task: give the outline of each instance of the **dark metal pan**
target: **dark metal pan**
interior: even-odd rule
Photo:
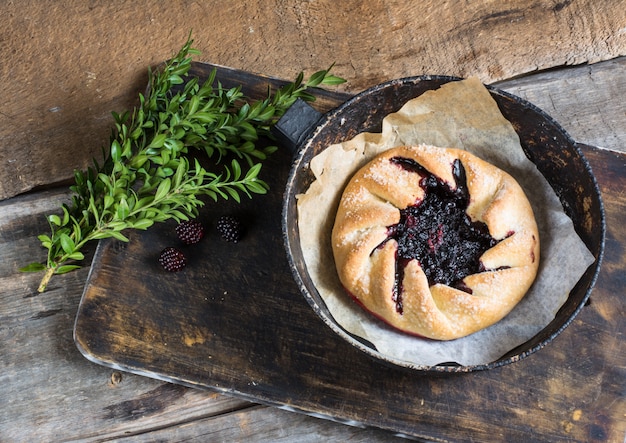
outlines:
[[[488,369],[512,363],[529,355],[548,344],[569,325],[588,300],[599,271],[603,253],[605,232],[605,216],[599,188],[589,165],[574,141],[552,118],[530,103],[496,88],[487,87],[505,118],[510,121],[518,134],[524,151],[554,189],[580,237],[595,257],[595,261],[587,270],[570,293],[568,299],[551,322],[531,339],[488,364],[469,366],[447,363],[431,366],[405,365],[412,370],[435,372],[466,372]],[[390,364],[403,366],[402,362],[392,360],[379,353],[374,346],[349,334],[335,321],[315,287],[307,271],[300,244],[295,196],[306,191],[314,178],[308,167],[310,160],[331,144],[345,141],[364,131],[380,132],[383,118],[390,113],[398,111],[405,102],[420,95],[426,91],[439,88],[443,84],[461,79],[442,76],[418,76],[390,81],[371,88],[353,97],[337,108],[321,116],[303,103],[296,104],[277,126],[284,143],[291,144],[295,151],[295,159],[291,169],[284,197],[282,222],[285,245],[290,266],[300,290],[314,310],[331,329],[354,346],[374,358]]]

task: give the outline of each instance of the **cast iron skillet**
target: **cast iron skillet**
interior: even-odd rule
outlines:
[[[383,118],[390,113],[395,112],[407,101],[448,82],[461,80],[459,78],[442,76],[418,76],[390,81],[373,87],[353,97],[337,108],[321,116],[300,103],[277,125],[284,142],[290,142],[296,150],[295,159],[290,172],[284,197],[282,218],[284,240],[290,267],[301,291],[314,310],[331,329],[355,347],[376,359],[397,366],[419,371],[438,372],[468,372],[493,368],[515,362],[546,346],[569,324],[586,303],[598,274],[603,253],[605,232],[605,216],[599,189],[588,163],[573,140],[552,118],[530,103],[493,87],[487,87],[505,118],[510,121],[519,135],[524,152],[546,178],[557,194],[567,215],[572,219],[575,229],[596,259],[583,275],[552,322],[531,339],[492,362],[483,365],[463,366],[451,361],[432,366],[417,365],[393,359],[378,352],[372,344],[353,336],[336,323],[308,274],[300,246],[295,196],[306,191],[314,178],[308,167],[310,160],[331,144],[345,141],[364,131],[379,132]]]

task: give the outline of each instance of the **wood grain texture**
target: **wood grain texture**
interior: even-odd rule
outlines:
[[[408,441],[403,438],[381,430],[350,427],[287,411],[257,406],[214,417],[202,418],[194,421],[193,426],[183,424],[164,429],[157,429],[127,438],[121,438],[120,442],[136,443],[162,441],[207,442],[251,442],[284,443],[293,442],[302,443],[339,442],[362,443],[400,443]],[[298,429],[297,434],[292,431]]]
[[[76,309],[89,268],[68,275],[61,285],[53,285],[48,293],[38,294],[34,286],[39,276],[35,274],[20,274],[18,270],[27,258],[40,255],[41,251],[36,238],[36,232],[45,232],[47,225],[42,212],[51,210],[51,206],[66,200],[68,193],[64,190],[39,193],[0,203],[0,255],[4,258],[0,262],[1,287],[0,294],[0,377],[3,405],[0,409],[0,441],[42,441],[74,439],[123,435],[127,430],[136,428],[138,423],[161,421],[176,423],[199,415],[210,416],[212,412],[237,409],[248,404],[240,400],[197,392],[152,380],[99,367],[86,361],[76,349],[72,337]]]
[[[626,11],[621,0],[539,0],[530,3],[524,0],[464,2],[384,0],[350,2],[281,0],[245,3],[183,0],[172,2],[151,0],[93,3],[70,0],[47,2],[30,0],[5,4],[0,19],[0,58],[0,77],[8,87],[3,90],[0,122],[0,200],[42,185],[59,182],[72,176],[73,168],[84,168],[108,141],[112,110],[120,112],[134,105],[146,82],[146,68],[170,57],[183,44],[191,28],[204,61],[290,80],[301,70],[310,73],[336,63],[335,72],[349,80],[345,87],[352,93],[389,79],[423,74],[476,75],[488,83],[558,66],[592,63],[626,55]]]
[[[557,121],[562,123],[564,128],[577,142],[626,153],[626,115],[624,102],[614,98],[626,96],[626,57],[594,65],[579,66],[538,73],[534,75],[494,83],[495,86],[529,101],[543,110]]]

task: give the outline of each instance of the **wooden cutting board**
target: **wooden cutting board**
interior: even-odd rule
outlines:
[[[602,189],[608,227],[604,264],[589,303],[571,325],[547,347],[510,366],[466,374],[434,374],[413,372],[378,362],[344,342],[319,319],[298,290],[287,263],[281,229],[282,196],[291,163],[291,153],[281,149],[263,165],[262,176],[270,184],[271,192],[237,204],[231,201],[209,202],[199,215],[208,233],[198,245],[180,246],[171,223],[160,224],[145,232],[130,232],[128,244],[110,239],[99,244],[76,318],[74,337],[79,350],[89,359],[103,365],[180,384],[215,390],[226,394],[357,425],[378,427],[423,439],[486,440],[497,436],[502,441],[526,441],[540,435],[542,439],[604,439],[611,429],[626,429],[626,401],[623,395],[626,363],[626,350],[623,344],[625,300],[623,296],[626,231],[621,223],[626,205],[626,155],[581,145]],[[226,84],[243,84],[250,96],[266,93],[268,82],[277,85],[281,82],[219,67],[218,77]],[[246,235],[236,245],[222,240],[215,229],[215,221],[222,214],[233,214],[244,220]],[[189,266],[181,273],[162,272],[156,260],[162,248],[179,245],[189,257]],[[321,91],[316,107],[323,112],[345,101],[346,95]],[[587,435],[568,435],[572,429],[586,429]],[[586,427],[572,427],[572,422],[586,420]],[[195,65],[201,74],[211,66]]]

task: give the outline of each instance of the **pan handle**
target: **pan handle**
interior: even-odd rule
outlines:
[[[293,155],[297,153],[301,144],[315,127],[322,116],[322,114],[316,110],[303,100],[298,98],[289,108],[271,129],[272,134],[276,137],[278,142],[289,148]]]

